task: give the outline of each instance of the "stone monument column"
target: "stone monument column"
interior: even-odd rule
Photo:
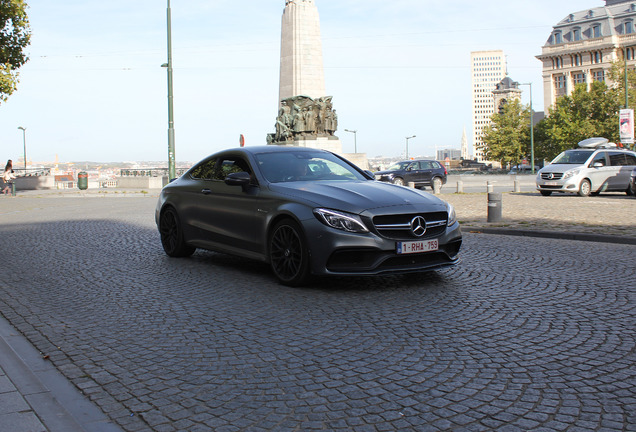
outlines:
[[[337,129],[338,117],[332,102],[332,96],[326,96],[319,14],[314,0],[286,0],[282,19],[279,99],[278,114],[275,125],[275,132],[267,136],[268,144],[308,147],[324,149],[340,154],[343,146],[335,133]]]
[[[302,95],[315,99],[326,95],[325,86],[320,25],[318,10],[313,0],[287,0],[282,19],[281,46],[280,75],[279,102],[291,97]]]

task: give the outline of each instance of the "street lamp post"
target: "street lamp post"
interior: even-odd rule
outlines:
[[[27,161],[26,142],[26,128],[20,126],[20,127],[17,128],[20,130],[22,130],[23,134],[24,157],[24,175],[26,175],[27,171]]]
[[[534,115],[532,101],[532,83],[522,83],[519,85],[528,85],[530,89],[530,117],[531,151],[531,171],[533,175],[535,172],[535,168],[534,145]]]
[[[354,134],[354,153],[358,154],[357,153],[357,130],[352,130],[344,129],[345,132],[349,132]]]
[[[409,152],[408,143],[409,139],[415,138],[416,136],[414,135],[406,138],[406,158],[408,161],[409,157]]]
[[[176,178],[175,157],[175,137],[174,124],[173,101],[173,78],[172,55],[171,19],[171,15],[170,0],[167,0],[167,48],[168,62],[162,66],[167,68],[168,90],[168,121],[169,125],[168,132],[168,181]]]

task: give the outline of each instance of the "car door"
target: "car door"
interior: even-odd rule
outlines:
[[[420,162],[422,170],[421,173],[422,182],[425,184],[430,186],[431,184],[433,173],[434,167],[432,162],[430,161],[422,161]]]
[[[608,178],[612,176],[611,169],[607,155],[605,151],[598,151],[593,157],[589,164],[581,166],[585,169],[584,177],[590,178],[592,190],[594,192],[607,190],[609,186]]]
[[[608,177],[608,186],[607,190],[617,191],[626,190],[629,183],[629,177],[631,174],[631,169],[627,166],[626,155],[625,151],[610,151],[608,153],[611,170],[611,173]]]
[[[258,209],[260,190],[257,184],[243,187],[226,185],[225,179],[229,174],[239,172],[247,172],[253,176],[253,171],[247,161],[239,156],[227,155],[218,158],[215,168],[213,178],[202,184],[199,199],[195,205],[199,216],[198,222],[205,233],[204,241],[214,248],[228,250],[240,250],[252,253],[262,254],[264,246],[261,238],[262,222],[259,217]]]
[[[405,182],[412,182],[416,184],[421,183],[421,176],[420,161],[415,161],[410,163],[406,170]]]

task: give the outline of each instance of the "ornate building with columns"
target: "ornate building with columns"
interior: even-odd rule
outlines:
[[[632,0],[605,0],[605,6],[592,8],[572,13],[555,25],[546,43],[542,48],[542,53],[536,57],[543,63],[544,103],[545,110],[554,105],[558,97],[571,94],[576,84],[590,84],[594,81],[605,81],[612,85],[609,79],[608,72],[616,61],[627,62],[630,69],[636,65],[636,2]]]

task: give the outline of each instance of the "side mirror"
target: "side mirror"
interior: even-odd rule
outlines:
[[[239,172],[235,173],[230,173],[225,179],[225,184],[232,186],[248,186],[251,182],[251,177],[249,173],[245,172]]]
[[[604,167],[605,165],[605,164],[599,161],[593,163],[593,167],[597,167],[596,168],[600,167]]]

